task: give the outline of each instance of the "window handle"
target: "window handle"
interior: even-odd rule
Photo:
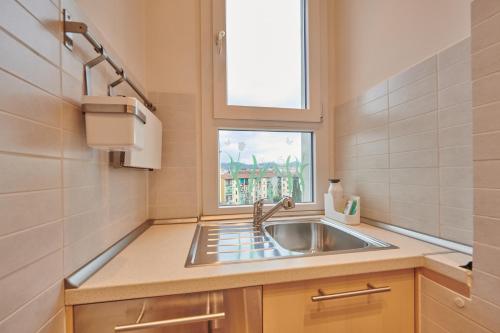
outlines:
[[[216,44],[218,52],[218,54],[220,54],[222,53],[223,41],[226,35],[226,32],[222,30],[218,32],[216,38]]]

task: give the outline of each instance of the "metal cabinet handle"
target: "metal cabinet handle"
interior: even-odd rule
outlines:
[[[162,327],[179,325],[184,324],[188,324],[206,321],[216,320],[225,318],[225,312],[219,312],[221,313],[208,314],[196,316],[186,317],[166,320],[150,322],[134,324],[118,326],[114,328],[115,332],[125,332],[139,330],[154,328]]]
[[[391,291],[391,287],[387,286],[381,287],[375,287],[369,283],[367,285],[367,289],[358,290],[338,293],[330,294],[325,294],[323,290],[321,289],[318,290],[319,295],[313,296],[311,298],[312,301],[315,302],[345,298],[372,294],[388,292]]]

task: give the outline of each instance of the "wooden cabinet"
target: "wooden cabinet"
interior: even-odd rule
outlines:
[[[67,332],[76,333],[106,333],[129,332],[162,333],[262,333],[262,286],[257,286],[186,294],[164,296],[76,305],[67,309]]]
[[[469,287],[465,284],[431,271],[424,269],[420,269],[416,280],[419,298],[417,304],[419,314],[417,319],[419,328],[416,332],[423,333],[456,332],[479,333],[485,333],[492,332],[485,327],[499,327],[500,320],[498,318],[498,314],[490,313],[481,308],[480,303],[476,302],[474,298],[469,298]]]
[[[414,270],[401,270],[396,271],[297,282],[264,286],[263,291],[263,317],[264,333],[361,333],[365,332],[374,333],[414,333]],[[320,294],[319,290],[328,295],[368,289],[367,284],[375,288],[389,286],[390,291],[364,295],[351,295],[347,297],[313,302],[311,297]]]

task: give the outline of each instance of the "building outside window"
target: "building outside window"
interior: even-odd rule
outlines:
[[[297,203],[313,202],[312,175],[313,166],[312,151],[312,132],[233,130],[219,130],[219,150],[220,202],[220,206],[250,205],[257,200],[262,199],[269,203],[276,203],[284,196],[292,196]]]

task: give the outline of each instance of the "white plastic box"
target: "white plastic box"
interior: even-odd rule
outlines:
[[[327,193],[324,195],[325,215],[326,217],[345,224],[351,225],[355,225],[360,224],[360,219],[361,201],[359,196],[354,196],[344,197],[344,201],[342,205],[343,207],[346,201],[350,199],[358,201],[354,215],[344,214],[343,212],[339,212],[335,210],[335,204],[333,201],[333,197]]]
[[[90,147],[103,150],[114,151],[137,151],[144,149],[144,136],[146,117],[144,110],[140,110],[145,108],[137,99],[132,97],[112,96],[83,96],[82,106],[85,114],[87,143]]]

